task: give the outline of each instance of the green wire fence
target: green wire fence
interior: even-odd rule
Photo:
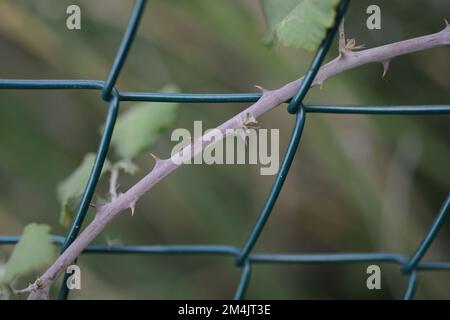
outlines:
[[[309,69],[295,96],[288,102],[288,112],[295,115],[296,119],[288,147],[273,185],[261,212],[246,241],[241,248],[227,245],[151,245],[129,246],[89,245],[83,253],[130,254],[212,255],[222,255],[235,257],[236,267],[241,269],[241,276],[235,292],[235,299],[243,299],[250,280],[252,264],[269,263],[309,264],[368,263],[388,263],[400,265],[402,273],[409,278],[403,299],[410,299],[414,296],[417,280],[417,271],[450,270],[450,262],[421,262],[422,258],[429,248],[450,212],[450,192],[443,203],[431,227],[411,257],[395,253],[295,254],[267,254],[251,253],[269,217],[287,176],[300,141],[307,113],[364,114],[401,114],[408,115],[431,114],[450,114],[450,105],[303,105],[303,101],[327,53],[350,1],[342,0],[337,7],[335,21],[317,51]],[[99,90],[104,101],[109,104],[108,112],[94,165],[75,217],[66,236],[53,236],[54,243],[61,246],[61,252],[67,249],[79,233],[87,212],[103,167],[110,143],[121,101],[175,102],[186,103],[235,103],[256,102],[262,95],[257,93],[215,94],[130,92],[121,92],[114,86],[132,45],[147,0],[136,0],[128,25],[106,81],[92,80],[22,80],[0,79],[0,89],[35,90]],[[0,236],[0,245],[9,245],[17,243],[21,236]],[[64,281],[59,294],[59,299],[67,299],[69,291]]]

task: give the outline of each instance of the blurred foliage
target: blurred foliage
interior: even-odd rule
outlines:
[[[389,251],[410,255],[430,225],[450,186],[450,153],[448,116],[378,116],[309,114],[299,151],[280,198],[256,248],[258,252],[336,252]],[[255,84],[274,89],[302,75],[313,56],[299,50],[265,45],[263,39],[269,33],[258,0],[156,0],[150,1],[131,52],[117,85],[120,90],[156,91],[168,83],[175,83],[182,92],[251,92]],[[96,91],[26,91],[1,90],[0,98],[0,234],[19,234],[29,222],[48,223],[56,235],[66,232],[58,223],[58,204],[55,190],[57,183],[74,171],[87,152],[95,152],[107,108]],[[258,215],[273,180],[271,176],[260,176],[257,166],[191,166],[180,168],[137,203],[135,215],[123,214],[95,242],[100,243],[120,242],[126,244],[221,244],[242,245]],[[105,79],[126,25],[134,1],[112,0],[33,0],[2,0],[0,4],[0,62],[1,78]],[[82,270],[82,290],[72,293],[72,298],[231,298],[240,273],[231,258],[182,256],[104,255],[84,255],[78,260]],[[377,64],[364,66],[328,80],[322,90],[314,88],[307,97],[307,103],[380,104],[446,104],[450,87],[449,48],[443,47],[394,59],[386,77],[381,80],[382,66]],[[365,286],[367,265],[272,265],[255,265],[248,293],[248,298],[400,298],[407,282],[397,266],[383,265],[382,291],[368,291]],[[450,2],[441,0],[398,2],[399,1],[352,1],[346,19],[346,36],[370,47],[438,31],[443,27],[442,19],[450,16]],[[204,120],[204,127],[213,127],[242,110],[244,105],[206,105],[186,104],[180,106],[175,128],[183,127],[192,130],[193,120]],[[449,298],[450,273],[436,272],[419,274],[418,298]],[[280,128],[281,148],[286,147],[293,119],[282,106],[260,118],[261,127]],[[448,260],[450,228],[446,225],[425,259]],[[65,26],[65,9],[70,4],[79,4],[82,10],[82,31],[68,31]],[[133,177],[121,176],[119,191],[124,191],[153,166],[153,161],[147,154],[135,160],[143,170]],[[366,9],[369,4],[378,4],[382,10],[382,30],[366,30]],[[169,130],[147,151],[167,157],[172,147]],[[98,198],[107,194],[107,180],[97,190]],[[12,248],[4,245],[0,258],[9,256]],[[327,58],[337,56],[336,43]],[[122,112],[129,109],[130,103],[121,103]]]
[[[21,236],[20,240],[15,247],[9,259],[4,268],[4,271],[0,273],[0,299],[8,298],[14,294],[12,287],[14,281],[34,271],[36,271],[44,267],[48,267],[55,259],[55,251],[52,242],[52,238],[50,234],[50,227],[47,225],[32,223],[26,226]]]
[[[292,46],[304,49],[311,52],[317,49],[324,38],[326,34],[327,29],[332,26],[336,12],[335,8],[340,0],[324,0],[320,1],[308,0],[289,0],[285,1],[267,0],[262,0],[261,5],[269,26],[276,34],[281,43],[287,46]]]
[[[178,103],[152,103],[150,107],[148,103],[144,102],[136,104],[118,117],[117,121],[111,141],[111,144],[116,154],[124,160],[133,158],[138,156],[150,148],[150,146],[158,140],[161,134],[167,131],[173,124],[176,118]],[[171,93],[176,91],[173,87]],[[162,90],[167,92],[169,90]]]
[[[56,190],[59,203],[61,207],[59,221],[61,225],[68,227],[74,217],[89,178],[93,166],[95,161],[96,155],[95,153],[89,152],[84,157],[79,166],[67,177],[58,184]],[[101,176],[108,170],[111,165],[106,159],[100,175]]]

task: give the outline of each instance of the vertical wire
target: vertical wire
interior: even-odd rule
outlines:
[[[302,102],[312,83],[328,50],[341,22],[346,10],[348,6],[349,0],[342,0],[339,4],[336,10],[336,18],[333,27],[329,29],[325,38],[322,42],[304,79],[297,93],[289,103],[288,110],[291,113],[297,113],[296,122],[287,151],[281,165],[280,170],[276,177],[272,188],[269,194],[262,211],[255,224],[236,261],[237,266],[241,266],[248,257],[259,237],[269,217],[281,190],[291,165],[299,144],[305,121],[305,112],[302,106]]]
[[[85,190],[75,217],[72,222],[71,226],[61,250],[61,254],[67,249],[77,236],[85,218],[103,168],[105,162],[117,116],[119,108],[119,104],[118,95],[115,94],[110,102],[109,108],[103,132],[98,149],[93,167]],[[68,290],[66,285],[66,281],[68,276],[66,273],[65,275],[63,283],[59,293],[59,299],[66,299],[68,296]]]
[[[249,284],[251,273],[251,265],[249,261],[247,261],[244,266],[243,266],[241,271],[241,275],[238,286],[235,293],[234,300],[240,300],[244,298],[247,289]]]
[[[268,219],[277,199],[292,163],[300,141],[305,122],[306,116],[303,108],[301,106],[297,112],[295,126],[293,130],[289,144],[285,155],[281,164],[280,169],[275,179],[274,183],[265,203],[264,207],[253,228],[247,240],[241,250],[236,260],[236,265],[242,266],[247,259],[250,253],[257,241]]]
[[[404,300],[411,300],[414,296],[416,290],[417,280],[417,275],[415,270],[413,270],[408,276],[408,283],[407,288],[404,295]]]
[[[109,101],[111,98],[112,91],[116,83],[117,79],[124,64],[136,34],[139,24],[141,18],[144,11],[146,0],[136,0],[135,5],[121,43],[119,48],[117,52],[105,85],[102,91],[102,97],[105,101]]]
[[[402,272],[407,273],[411,272],[412,270],[416,268],[421,259],[429,248],[435,238],[446,220],[450,211],[450,192],[446,198],[439,211],[431,227],[426,235],[410,259],[406,264],[402,270]]]

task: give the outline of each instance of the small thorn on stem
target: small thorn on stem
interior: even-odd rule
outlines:
[[[131,209],[131,214],[133,217],[135,210],[135,202],[133,202],[130,206],[129,208]]]
[[[152,153],[149,153],[150,155],[155,161],[156,162],[160,161],[161,159]]]
[[[159,165],[163,160],[162,160],[158,157],[152,153],[150,153],[150,155],[155,161],[155,167]]]
[[[259,85],[254,85],[254,87],[261,91],[262,94],[266,93],[268,90],[263,87]]]
[[[386,78],[385,77],[389,69],[390,61],[391,60],[387,60],[382,62],[383,68],[383,73],[382,78]]]
[[[89,207],[96,209],[97,209],[97,205],[93,203],[91,203],[90,202]]]
[[[449,22],[447,18],[444,18],[445,27],[448,27],[449,26]]]

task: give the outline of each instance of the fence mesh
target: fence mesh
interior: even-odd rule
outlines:
[[[402,273],[409,279],[404,295],[404,299],[412,299],[415,294],[418,271],[450,270],[450,262],[421,262],[423,258],[445,221],[450,210],[450,192],[444,201],[433,223],[421,242],[410,257],[397,253],[340,253],[318,254],[289,254],[251,253],[276,202],[291,165],[300,141],[307,113],[325,113],[409,115],[426,114],[450,114],[450,105],[303,105],[303,101],[327,53],[350,1],[342,0],[337,7],[334,25],[328,30],[325,38],[318,49],[298,91],[288,104],[288,112],[295,115],[296,119],[288,147],[273,185],[264,205],[261,213],[242,247],[223,245],[145,245],[139,246],[113,245],[89,245],[82,253],[125,254],[215,255],[227,255],[236,258],[236,267],[241,269],[241,275],[235,293],[235,299],[243,299],[250,280],[252,265],[265,263],[304,264],[373,263],[388,263],[400,265]],[[250,93],[216,94],[125,92],[119,91],[115,85],[133,43],[147,0],[136,0],[131,16],[106,81],[94,80],[22,80],[0,79],[0,89],[35,90],[99,90],[104,101],[109,107],[95,161],[85,190],[75,217],[66,236],[53,236],[54,243],[61,246],[61,252],[65,251],[77,237],[85,218],[106,158],[119,109],[120,101],[131,101],[197,103],[234,103],[257,102],[261,94]],[[0,245],[15,244],[20,240],[20,236],[0,236]],[[59,299],[67,299],[69,291],[64,281],[59,293]]]

